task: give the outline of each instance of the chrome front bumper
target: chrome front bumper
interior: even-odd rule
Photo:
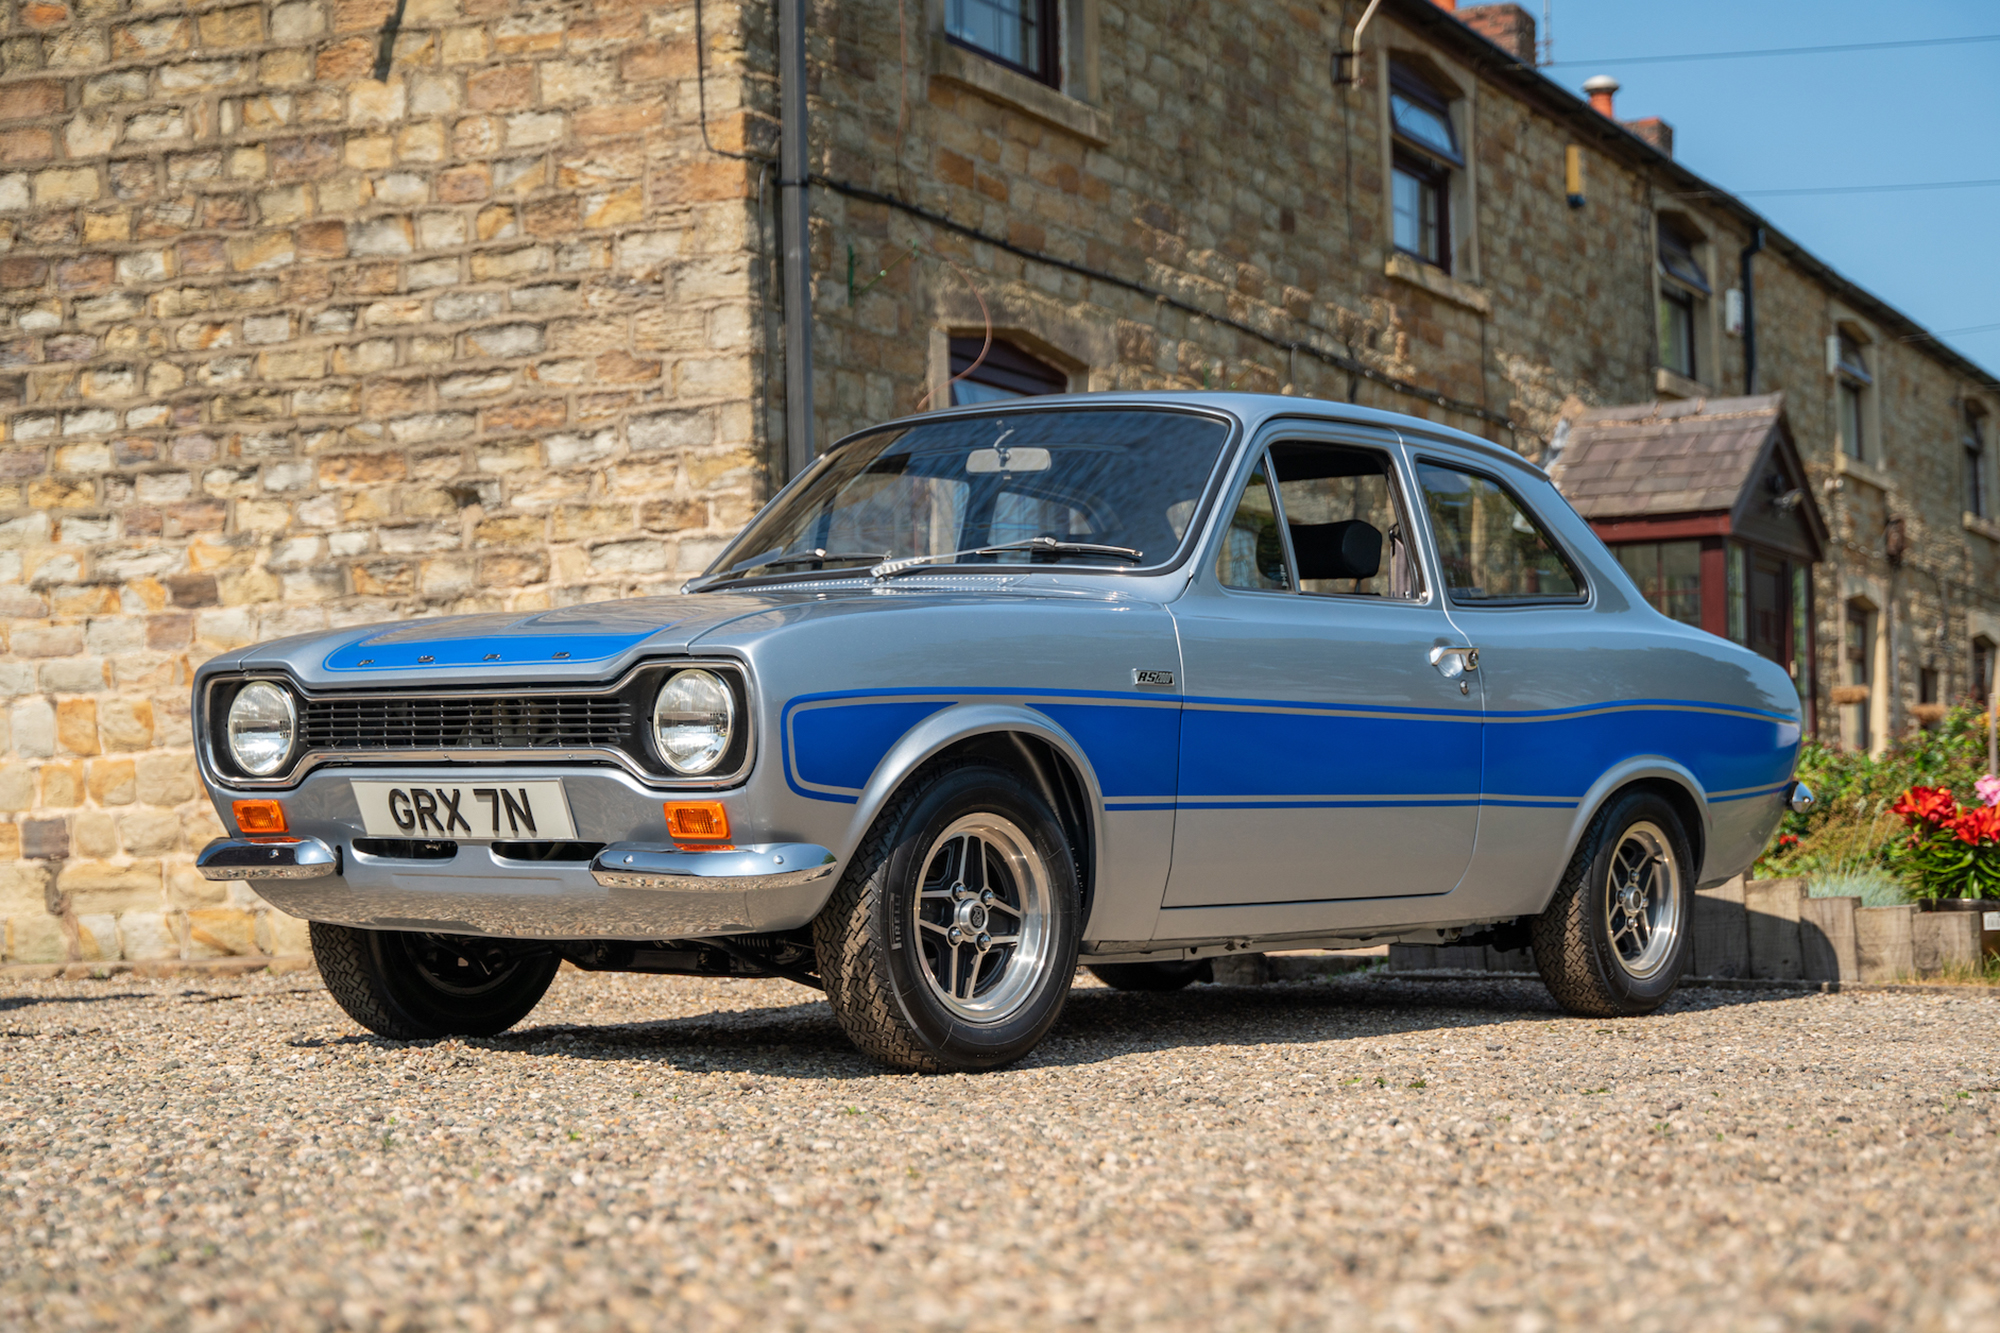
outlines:
[[[789,930],[809,923],[831,891],[839,862],[825,847],[805,844],[746,845],[727,851],[683,851],[669,843],[613,843],[588,862],[520,861],[497,856],[489,844],[460,844],[451,857],[425,860],[375,856],[308,837],[266,840],[220,839],[203,850],[196,864],[209,879],[247,879],[272,906],[303,919],[369,928],[511,938],[660,940]]]

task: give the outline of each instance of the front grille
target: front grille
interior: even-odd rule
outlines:
[[[550,695],[507,698],[319,699],[305,701],[302,722],[304,749],[315,751],[409,751],[414,750],[620,748],[632,732],[632,707],[625,699],[609,696],[572,696]]]

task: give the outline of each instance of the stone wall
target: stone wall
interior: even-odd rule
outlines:
[[[214,6],[37,0],[9,6],[0,36],[0,838],[0,945],[8,959],[197,957],[301,948],[298,926],[192,873],[190,854],[220,829],[197,784],[187,727],[190,670],[217,650],[332,625],[480,609],[519,609],[667,589],[706,560],[764,494],[753,318],[754,168],[700,150],[691,4],[409,0],[387,82],[371,77],[391,0],[306,0]],[[736,6],[715,0],[707,97],[720,135],[735,133],[742,96]]]

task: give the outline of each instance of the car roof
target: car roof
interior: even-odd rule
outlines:
[[[1000,400],[941,409],[873,424],[839,439],[830,449],[883,429],[914,426],[956,417],[1077,408],[1144,407],[1217,412],[1236,420],[1252,433],[1268,421],[1291,416],[1394,430],[1410,444],[1420,440],[1458,447],[1500,464],[1518,467],[1538,478],[1544,476],[1540,469],[1513,450],[1463,431],[1415,416],[1337,401],[1304,396],[1218,391],[1158,390],[1075,393]]]

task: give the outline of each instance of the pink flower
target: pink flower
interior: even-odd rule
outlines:
[[[1989,807],[2000,807],[2000,776],[1989,774],[1976,780],[1974,787],[1979,798]]]

